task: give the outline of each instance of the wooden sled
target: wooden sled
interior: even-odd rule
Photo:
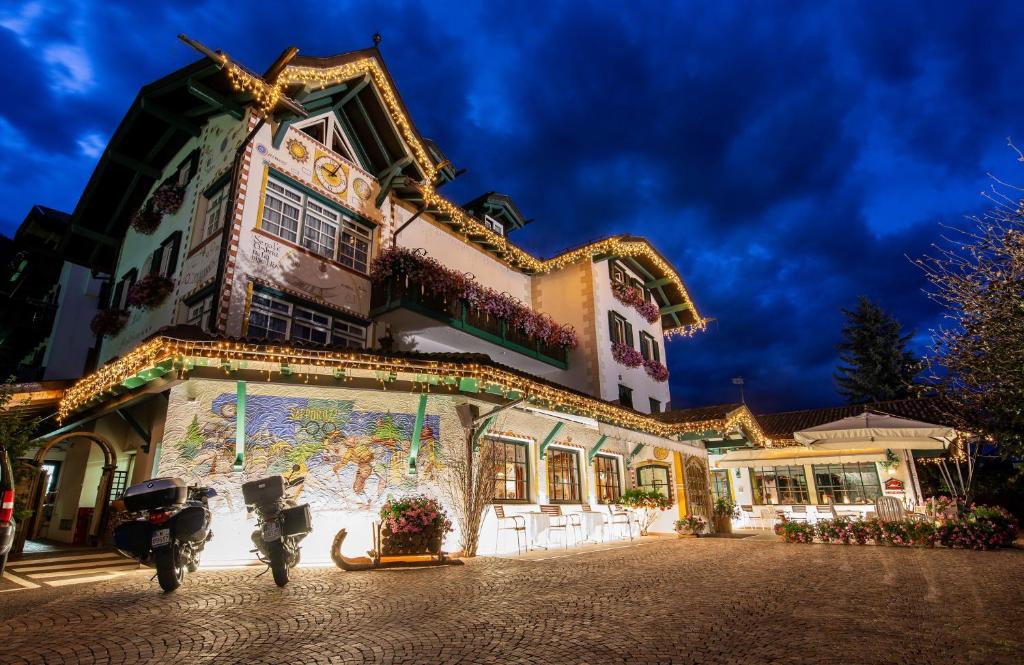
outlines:
[[[342,543],[347,535],[347,530],[343,528],[335,536],[331,549],[331,558],[338,567],[347,571],[357,571],[388,568],[435,566],[446,565],[464,565],[460,559],[449,557],[445,552],[419,554],[385,555],[380,554],[380,541],[378,529],[374,528],[374,541],[375,549],[369,552],[369,557],[346,557],[341,552]]]

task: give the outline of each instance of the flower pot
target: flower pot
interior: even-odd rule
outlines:
[[[713,519],[716,532],[722,534],[732,534],[732,524],[730,516],[720,515],[715,515]]]
[[[677,532],[678,539],[679,538],[695,538],[699,537],[697,534],[680,532]]]

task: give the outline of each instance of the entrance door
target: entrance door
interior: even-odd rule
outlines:
[[[690,514],[698,515],[704,518],[710,523],[712,515],[711,504],[708,482],[708,472],[703,460],[698,457],[688,457],[685,464],[687,506]]]

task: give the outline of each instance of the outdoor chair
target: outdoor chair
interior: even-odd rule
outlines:
[[[753,506],[751,505],[740,505],[741,517],[743,521],[746,526],[751,526],[755,518]]]
[[[820,504],[815,506],[816,520],[829,519],[836,519],[838,516],[833,505],[831,504]]]
[[[794,505],[790,507],[789,514],[787,517],[790,521],[799,522],[809,522],[809,517],[806,505]]]
[[[609,504],[608,508],[610,516],[610,524],[612,527],[619,526],[620,528],[624,526],[630,540],[633,541],[632,528],[632,518],[630,513],[621,506]]]
[[[567,548],[567,533],[568,523],[567,516],[562,513],[560,506],[556,505],[545,504],[540,506],[541,513],[547,515],[549,519],[548,532],[560,530],[562,534],[563,548]]]
[[[906,510],[902,501],[894,497],[888,496],[879,496],[875,501],[875,514],[881,522],[896,521],[903,519],[926,520],[926,516],[917,515]]]
[[[517,545],[517,554],[521,554],[524,546],[529,552],[525,518],[521,515],[513,515],[507,516],[504,511],[504,507],[500,505],[494,505],[493,508],[497,521],[497,533],[495,549],[498,549],[498,544],[500,541],[500,532],[504,530],[510,530],[514,531]],[[523,547],[520,547],[519,534],[522,533],[523,541]]]
[[[766,506],[759,509],[759,528],[766,530],[769,530],[773,528],[778,516],[776,509]]]

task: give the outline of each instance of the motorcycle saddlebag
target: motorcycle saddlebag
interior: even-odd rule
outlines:
[[[128,511],[132,512],[170,507],[185,504],[188,486],[180,478],[156,478],[129,487],[124,493],[122,498]]]
[[[283,497],[285,493],[285,480],[281,475],[276,475],[265,478],[248,482],[242,485],[242,491],[244,502],[248,505],[262,505],[271,504],[277,501]]]
[[[148,521],[128,521],[117,526],[113,532],[115,547],[119,550],[131,556],[143,558],[150,548],[152,528]]]
[[[312,530],[310,509],[308,504],[303,504],[286,509],[281,512],[283,519],[283,535],[290,536],[307,534]]]
[[[193,505],[185,508],[173,517],[173,532],[176,539],[197,542],[205,541],[209,527],[209,520],[207,512],[203,507]]]

